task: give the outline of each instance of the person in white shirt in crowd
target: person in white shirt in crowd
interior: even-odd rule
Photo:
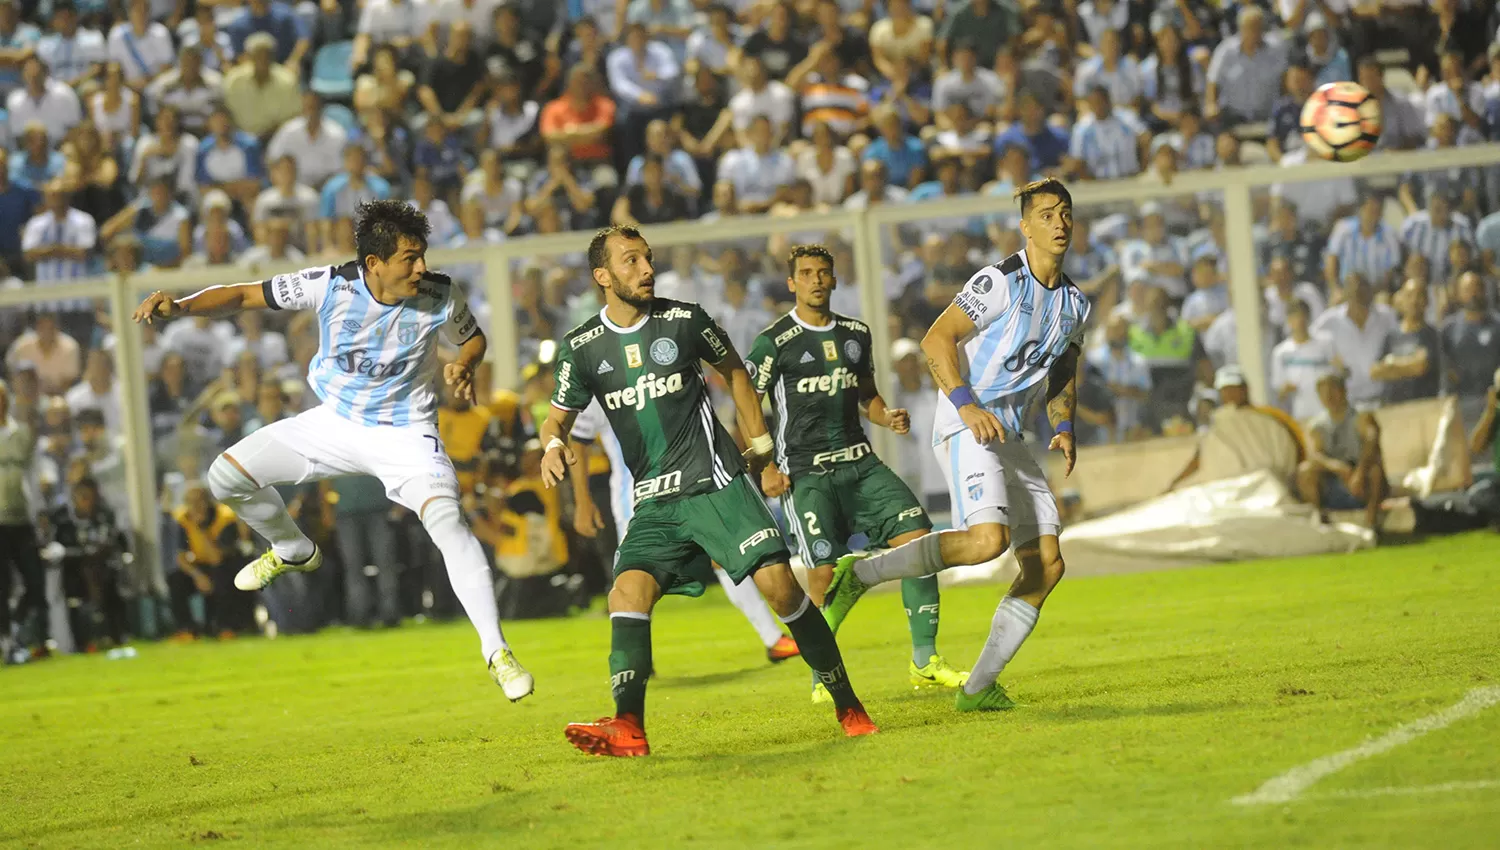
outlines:
[[[1309,457],[1298,466],[1296,479],[1299,496],[1327,521],[1328,511],[1364,509],[1368,528],[1378,531],[1381,505],[1389,489],[1380,446],[1380,429],[1374,415],[1352,406],[1344,378],[1335,373],[1327,373],[1318,379],[1318,393],[1325,409],[1308,423]]]
[[[104,35],[96,29],[80,28],[77,7],[69,0],[56,0],[52,5],[52,31],[41,37],[36,46],[36,54],[46,65],[53,78],[69,86],[75,86],[97,75],[108,58],[107,44]]]
[[[215,13],[215,8],[206,3],[198,3],[193,20],[184,23],[179,27],[180,47],[199,47],[205,68],[224,74],[231,68],[237,57],[231,36],[220,28]]]
[[[914,14],[911,0],[887,0],[887,16],[873,23],[869,31],[869,42],[874,65],[881,75],[889,79],[895,76],[893,68],[898,60],[904,59],[918,66],[925,66],[930,60],[934,39],[933,20],[928,16]]]
[[[1228,126],[1244,122],[1263,122],[1270,118],[1272,107],[1281,89],[1280,82],[1287,63],[1285,44],[1267,39],[1265,14],[1259,6],[1247,4],[1240,7],[1238,18],[1238,34],[1225,39],[1215,48],[1207,73],[1207,88],[1205,96],[1205,117]]]
[[[197,157],[201,144],[197,137],[182,131],[178,112],[173,106],[161,105],[155,116],[153,133],[144,134],[134,145],[130,170],[130,182],[138,186],[161,180],[168,180],[173,184],[176,194],[183,199],[194,199],[197,194],[196,169]]]
[[[1106,30],[1101,34],[1096,55],[1080,62],[1074,74],[1074,95],[1078,98],[1085,98],[1095,85],[1103,85],[1108,90],[1112,103],[1131,108],[1143,94],[1145,86],[1137,60],[1133,56],[1123,53],[1122,31]]]
[[[664,166],[664,177],[666,184],[688,198],[697,198],[702,192],[702,180],[692,156],[678,145],[677,134],[666,120],[656,119],[647,124],[645,135],[646,153],[654,153],[662,158]],[[627,187],[639,184],[641,171],[644,164],[644,155],[637,155],[628,164],[624,182]]]
[[[60,144],[70,129],[82,120],[83,114],[79,98],[70,86],[49,76],[46,66],[40,58],[31,55],[22,64],[22,85],[6,97],[7,123],[11,139],[20,139],[25,127],[33,121],[39,121],[47,128],[48,138],[55,144]]]
[[[1324,281],[1330,292],[1337,290],[1340,281],[1355,273],[1375,287],[1385,290],[1401,267],[1402,248],[1400,239],[1382,221],[1382,198],[1372,191],[1361,199],[1356,216],[1339,221],[1334,228],[1324,255]]]
[[[520,226],[524,212],[525,189],[518,179],[507,175],[498,150],[489,149],[481,152],[478,167],[465,180],[461,194],[462,209],[460,214],[465,222],[466,231],[475,232],[490,231],[506,234],[514,233]]]
[[[164,24],[152,20],[149,0],[129,0],[127,20],[115,25],[109,34],[107,47],[109,59],[120,64],[126,81],[131,87],[139,92],[158,77],[173,67],[176,56],[171,33]]]
[[[1286,333],[1290,333],[1290,306],[1299,301],[1306,305],[1310,314],[1314,316],[1321,315],[1326,308],[1326,300],[1318,287],[1309,282],[1295,280],[1292,263],[1287,256],[1278,254],[1272,257],[1265,272],[1266,282],[1264,293],[1268,318]]]
[[[741,83],[741,89],[729,99],[727,108],[716,125],[705,138],[717,140],[726,129],[733,129],[740,147],[749,145],[749,130],[754,118],[763,117],[770,121],[773,141],[779,145],[786,140],[796,118],[797,106],[795,93],[784,83],[770,79],[760,58],[748,55],[740,58],[737,75]]]
[[[1443,192],[1430,192],[1426,208],[1409,215],[1403,222],[1400,229],[1400,241],[1408,253],[1420,253],[1428,259],[1432,281],[1446,281],[1449,276],[1449,244],[1455,241],[1462,241],[1472,246],[1474,242],[1473,230],[1467,218],[1453,212],[1450,200]]]
[[[1332,342],[1325,336],[1312,336],[1310,332],[1311,312],[1309,305],[1300,299],[1293,299],[1285,308],[1286,337],[1272,349],[1271,370],[1268,376],[1271,392],[1278,406],[1298,421],[1306,422],[1323,409],[1317,390],[1318,378],[1334,369],[1335,354]]]
[[[277,216],[267,220],[259,231],[257,244],[241,254],[238,261],[240,266],[253,270],[281,268],[306,261],[306,255],[292,242],[292,233],[297,223],[293,220]]]
[[[1425,321],[1428,305],[1426,284],[1422,280],[1408,279],[1394,295],[1392,303],[1399,316],[1399,324],[1387,337],[1381,357],[1372,368],[1371,377],[1383,383],[1383,404],[1391,404],[1436,397],[1439,393],[1443,374],[1441,343],[1438,331]]]
[[[88,276],[90,263],[97,243],[97,225],[93,218],[84,212],[71,206],[71,197],[57,180],[46,185],[43,194],[43,209],[28,221],[22,230],[21,246],[25,260],[33,265],[35,281],[40,285],[77,280]],[[70,299],[53,305],[53,309],[74,313],[91,312],[87,299]]]
[[[388,43],[404,54],[423,33],[418,9],[412,0],[367,0],[362,6],[356,27],[351,56],[351,67],[357,72],[365,65],[374,46]]]
[[[289,361],[289,350],[286,338],[282,333],[264,328],[264,315],[256,310],[240,313],[236,320],[238,333],[232,338],[228,348],[229,358],[235,359],[245,352],[253,353],[262,370],[268,373]]]
[[[30,329],[24,332],[7,351],[5,361],[10,374],[14,375],[29,365],[34,372],[40,393],[49,396],[60,395],[76,383],[82,372],[81,348],[74,338],[60,329],[57,314],[43,311],[34,314]]]
[[[520,77],[508,68],[491,77],[492,95],[485,109],[485,121],[482,127],[486,134],[482,141],[481,149],[493,148],[500,152],[505,161],[537,163],[541,158],[543,147],[538,128],[540,105],[523,91]]]
[[[1106,345],[1092,349],[1087,356],[1088,361],[1101,373],[1114,400],[1115,423],[1113,437],[1113,442],[1124,442],[1140,436],[1142,421],[1142,408],[1150,396],[1152,386],[1149,367],[1143,357],[1129,347],[1130,321],[1122,315],[1115,314],[1106,319],[1105,330]]]
[[[412,180],[412,198],[409,203],[424,214],[432,228],[429,241],[432,246],[439,247],[449,245],[462,235],[462,227],[446,202],[437,197],[432,183],[425,174],[419,174]]]
[[[1469,78],[1462,53],[1446,51],[1439,60],[1440,79],[1429,86],[1424,98],[1426,123],[1430,128],[1439,114],[1446,114],[1477,131],[1484,132],[1484,116],[1486,109],[1486,100],[1483,87]]]
[[[892,466],[930,512],[947,511],[950,499],[945,475],[929,445],[938,402],[919,342],[909,338],[900,338],[892,344],[892,371],[895,381],[887,401],[892,407],[908,411],[911,427],[907,434],[894,436],[900,447]]]
[[[1169,233],[1166,226],[1165,211],[1159,202],[1151,201],[1141,205],[1140,238],[1125,241],[1119,248],[1120,265],[1126,276],[1139,272],[1149,275],[1148,283],[1160,288],[1174,298],[1185,298],[1188,292],[1185,282],[1187,267],[1186,252],[1179,238]]]
[[[343,152],[348,143],[348,135],[344,128],[324,114],[322,97],[309,91],[303,93],[301,114],[285,123],[272,137],[266,149],[266,158],[274,161],[288,155],[296,161],[298,174],[302,182],[316,190],[330,177],[341,170],[343,165]]]
[[[1135,176],[1141,171],[1140,152],[1142,136],[1147,132],[1134,111],[1114,104],[1106,85],[1096,82],[1087,93],[1088,114],[1082,116],[1073,128],[1068,155],[1064,160],[1064,172],[1085,179],[1109,180]]]
[[[773,129],[770,119],[763,115],[758,115],[751,119],[746,135],[750,144],[727,152],[721,159],[718,170],[719,178],[734,184],[741,212],[746,213],[761,213],[767,210],[777,198],[778,193],[796,179],[795,165],[786,152],[773,146]]]
[[[220,376],[221,369],[230,362],[226,342],[232,335],[232,326],[226,322],[218,321],[205,317],[196,317],[190,321],[182,321],[169,323],[161,336],[161,343],[164,351],[179,353],[183,358],[188,374],[188,385],[197,393]]]
[[[932,109],[940,115],[953,103],[964,103],[973,115],[985,121],[997,118],[1000,107],[1010,101],[1015,94],[993,70],[978,66],[976,45],[968,37],[962,37],[954,43],[952,51],[952,69],[938,76],[933,84]]]
[[[251,215],[255,243],[266,243],[265,224],[273,219],[289,221],[294,228],[293,240],[304,245],[315,244],[320,234],[315,232],[320,210],[320,196],[314,189],[300,181],[297,160],[289,154],[272,161],[269,169],[271,185],[258,195],[252,208]]]
[[[734,24],[733,12],[722,3],[709,3],[706,13],[706,22],[700,23],[686,39],[685,60],[708,68],[717,74],[727,73],[731,51],[736,49],[739,41],[732,28]]]
[[[1194,289],[1184,300],[1179,317],[1200,333],[1204,333],[1222,313],[1230,308],[1228,288],[1219,275],[1217,254],[1201,254],[1192,264],[1189,276]]]
[[[890,185],[887,179],[887,168],[883,161],[876,159],[869,159],[862,162],[859,169],[859,189],[842,203],[845,210],[862,210],[883,203],[901,203],[907,200],[909,192],[902,187]]]
[[[1374,302],[1374,289],[1364,275],[1354,272],[1344,278],[1344,302],[1328,309],[1316,319],[1312,329],[1314,334],[1327,336],[1333,343],[1336,359],[1335,368],[1347,378],[1347,393],[1349,401],[1360,410],[1372,408],[1379,403],[1383,388],[1371,375],[1372,368],[1384,353],[1387,338],[1398,326],[1397,317],[1391,307]]]
[[[91,349],[88,354],[82,380],[63,396],[74,416],[84,410],[97,410],[101,412],[106,428],[113,433],[123,433],[124,426],[122,392],[120,386],[114,379],[114,365],[112,356],[102,349]]]
[[[144,91],[147,101],[154,109],[166,104],[178,110],[181,123],[185,131],[201,137],[207,131],[209,117],[222,100],[222,76],[216,71],[205,68],[201,50],[196,47],[183,47],[177,52],[178,66],[157,77]]]

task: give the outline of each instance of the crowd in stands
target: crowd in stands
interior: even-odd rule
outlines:
[[[1296,118],[1308,93],[1325,82],[1355,79],[1382,103],[1382,151],[1500,142],[1500,12],[1481,0],[571,0],[218,0],[0,0],[0,288],[47,286],[109,272],[132,275],[179,267],[224,267],[224,280],[253,279],[264,268],[348,259],[353,209],[366,198],[407,197],[430,217],[434,250],[598,227],[850,209],[980,194],[997,198],[993,216],[925,219],[887,232],[881,281],[857,281],[847,233],[814,233],[677,246],[657,252],[660,293],[707,303],[741,349],[787,305],[782,260],[791,241],[828,242],[841,278],[834,309],[858,315],[862,286],[879,286],[892,305],[890,366],[920,434],[933,397],[914,342],[975,270],[1021,247],[1009,192],[1039,175],[1169,186],[1184,171],[1306,161]],[[126,528],[121,386],[113,371],[114,330],[102,305],[74,299],[0,312],[8,422],[0,451],[26,468],[11,481],[32,507],[1,504],[0,538],[35,536],[37,553],[0,567],[0,598],[14,571],[23,618],[38,619],[41,563],[73,562],[80,577],[109,562],[122,570],[120,599],[97,596],[99,581],[71,580],[88,598],[72,646],[138,633],[231,634],[261,627],[222,569],[259,545],[197,482],[211,457],[252,429],[315,403],[303,379],[318,342],[314,315],[273,315],[143,329],[164,543],[160,565],[133,561]],[[1273,401],[1298,421],[1328,414],[1319,383],[1341,375],[1351,410],[1444,394],[1459,396],[1469,424],[1482,418],[1500,359],[1496,282],[1500,275],[1500,167],[1271,186],[1254,196],[1263,336]],[[1067,273],[1096,301],[1078,433],[1090,445],[1192,432],[1213,405],[1215,371],[1239,360],[1227,286],[1224,217],[1216,196],[1182,196],[1147,203],[1080,208]],[[516,267],[516,319],[526,378],[475,408],[450,399],[443,412],[444,441],[465,474],[470,509],[497,562],[575,561],[563,509],[534,483],[535,450],[527,441],[546,404],[549,343],[598,306],[580,254],[539,258]],[[457,610],[419,528],[367,480],[288,491],[299,518],[353,566],[272,587],[266,607],[282,631]],[[922,449],[903,471],[918,491],[942,498]],[[578,569],[564,593],[598,591],[603,571]],[[479,269],[448,268],[463,282],[479,280]],[[469,297],[483,317],[482,287]]]

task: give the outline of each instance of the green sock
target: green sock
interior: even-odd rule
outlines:
[[[908,620],[913,650],[913,663],[920,667],[925,667],[936,653],[936,641],[939,625],[939,589],[937,575],[903,579],[901,585],[903,603]]]
[[[832,697],[837,708],[843,709],[860,705],[847,675],[835,638],[826,621],[809,598],[799,612],[788,619],[782,619],[801,651],[801,657],[813,671],[817,681],[822,682]]]
[[[616,613],[611,616],[612,638],[612,650],[609,656],[612,692],[616,705],[616,715],[632,714],[644,725],[645,692],[652,665],[651,636],[649,615]]]

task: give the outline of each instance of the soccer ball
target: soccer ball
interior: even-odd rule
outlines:
[[[1324,159],[1347,162],[1362,158],[1374,148],[1382,129],[1382,116],[1379,102],[1364,87],[1352,82],[1335,82],[1323,85],[1310,96],[1300,113],[1300,128],[1304,142],[1313,153]]]

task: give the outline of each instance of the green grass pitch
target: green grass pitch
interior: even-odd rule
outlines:
[[[257,847],[1036,847],[1495,847],[1500,844],[1500,704],[1330,773],[1291,802],[1248,807],[1230,802],[1299,765],[1349,750],[1500,683],[1500,539],[1485,533],[1362,554],[1064,581],[1004,681],[1023,707],[1007,714],[958,715],[948,692],[914,692],[906,682],[908,643],[898,594],[873,595],[856,609],[840,635],[849,669],[882,733],[864,740],[843,739],[829,708],[809,704],[807,669],[798,661],[769,667],[753,634],[722,596],[664,602],[654,622],[658,672],[648,692],[649,758],[617,761],[585,757],[564,744],[562,725],[608,714],[607,624],[601,616],[510,624],[507,635],[538,680],[536,696],[512,706],[486,677],[468,624],[428,625],[387,632],[143,648],[135,661],[79,656],[0,672],[0,847],[252,846]],[[985,637],[999,587],[946,592],[939,647],[956,663],[969,664]]]

